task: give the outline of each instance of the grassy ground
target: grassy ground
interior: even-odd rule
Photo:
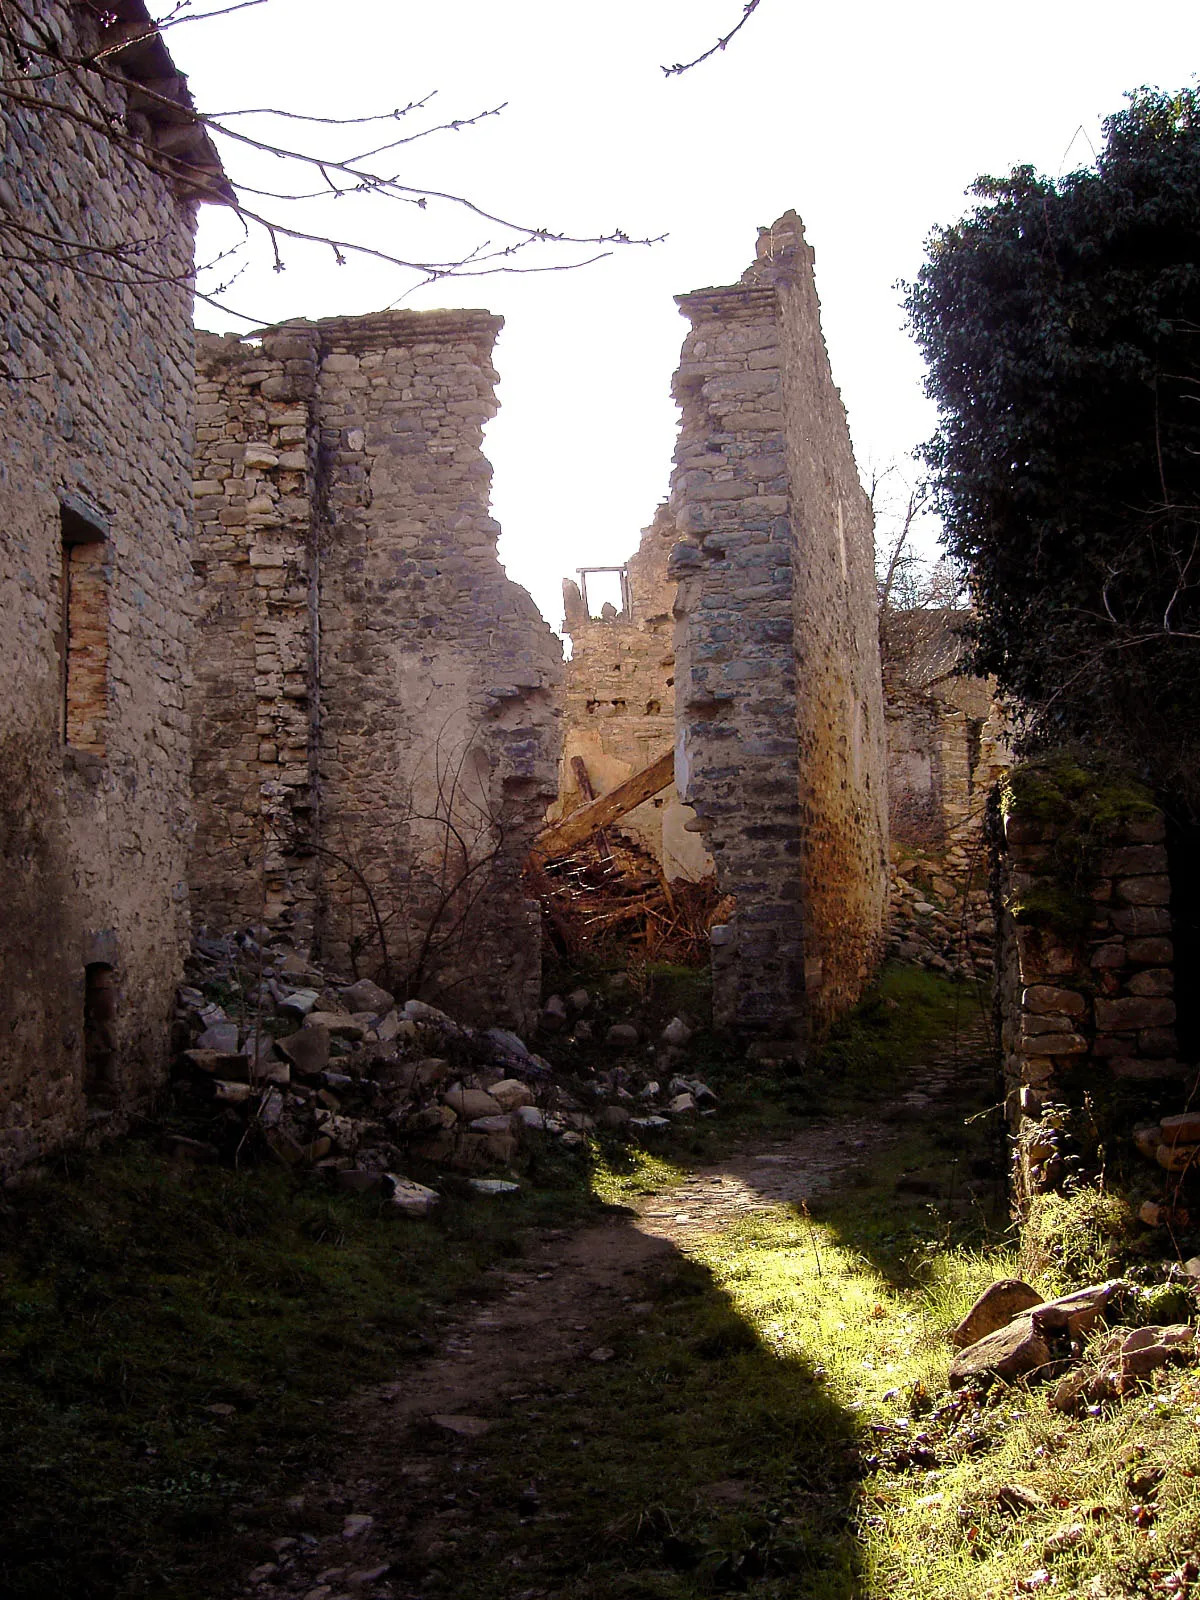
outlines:
[[[783,1205],[687,1243],[659,1282],[644,1316],[611,1331],[612,1362],[572,1376],[570,1392],[534,1394],[534,1423],[509,1427],[484,1445],[476,1468],[493,1504],[520,1506],[520,1488],[535,1461],[541,1510],[533,1520],[513,1514],[463,1531],[457,1549],[482,1600],[570,1594],[576,1600],[676,1600],[750,1589],[764,1600],[840,1600],[888,1593],[894,1585],[877,1547],[872,1423],[893,1416],[901,1393],[931,1393],[944,1382],[948,1351],[940,1334],[1008,1260],[993,1233],[1005,1224],[964,1183],[970,1163],[989,1164],[995,1129],[986,1116],[991,1085],[985,1074],[975,1100],[938,1128],[916,1120],[844,1190],[805,1211]],[[666,1194],[717,1152],[716,1142],[778,1142],[813,1109],[848,1112],[901,1089],[935,1043],[945,1047],[972,1002],[967,991],[920,973],[895,968],[805,1078],[782,1076],[767,1087],[732,1081],[714,1058],[708,1078],[724,1092],[721,1124],[700,1127],[665,1153],[599,1151],[593,1187],[610,1206]]]
[[[750,1589],[763,1600],[985,1600],[1041,1590],[1082,1600],[1188,1592],[1189,1553],[1200,1545],[1200,1391],[1190,1371],[1161,1373],[1144,1393],[1099,1415],[1071,1419],[1048,1411],[1045,1391],[1008,1389],[982,1408],[945,1401],[946,1332],[983,1284],[1024,1267],[1047,1292],[1112,1272],[1138,1238],[1118,1200],[1085,1195],[1041,1217],[1021,1263],[994,1182],[998,1133],[985,1074],[969,1101],[896,1120],[886,1152],[806,1212],[778,1206],[687,1244],[646,1290],[647,1302],[606,1336],[614,1356],[527,1395],[508,1424],[480,1441],[464,1491],[482,1494],[491,1510],[456,1527],[447,1575],[413,1591],[494,1599],[675,1600]],[[722,1095],[722,1111],[654,1155],[596,1147],[592,1166],[544,1163],[514,1207],[450,1197],[435,1224],[383,1223],[370,1199],[334,1196],[275,1170],[237,1173],[175,1165],[138,1142],[70,1164],[0,1202],[1,1593],[16,1600],[215,1600],[248,1565],[286,1488],[338,1447],[338,1400],[423,1354],[457,1301],[484,1299],[487,1266],[518,1259],[529,1237],[669,1189],[724,1151],[783,1137],[816,1111],[851,1114],[922,1081],[921,1066],[971,1015],[967,990],[896,968],[808,1074],[749,1080],[712,1040],[700,1039],[698,1069]],[[663,1011],[679,1004],[668,973]]]
[[[808,1211],[781,1206],[685,1244],[637,1326],[612,1331],[613,1362],[572,1376],[570,1390],[533,1392],[527,1416],[485,1442],[471,1469],[492,1510],[457,1535],[455,1564],[483,1600],[570,1596],[575,1600],[682,1600],[748,1590],[767,1600],[989,1600],[1044,1591],[1076,1600],[1191,1593],[1200,1538],[1200,1385],[1191,1369],[1163,1371],[1129,1400],[1075,1419],[1050,1410],[1048,1388],[998,1388],[984,1405],[947,1394],[948,1332],[987,1283],[1018,1272],[1050,1295],[1129,1267],[1148,1280],[1162,1274],[1137,1251],[1139,1230],[1119,1197],[1089,1191],[1044,1203],[1020,1249],[997,1197],[963,1181],[995,1160],[998,1137],[985,1074],[967,1098],[903,1125],[884,1156]],[[963,992],[902,970],[844,1031],[805,1090],[826,1106],[861,1110],[863,1090],[882,1080],[895,1091],[962,1014]],[[596,1191],[612,1205],[667,1194],[712,1152],[707,1129],[665,1155],[607,1153],[595,1171]],[[740,1127],[777,1137],[787,1128],[789,1084],[776,1084],[770,1106],[750,1106]],[[1177,1319],[1189,1306],[1147,1304],[1143,1319]],[[521,1487],[536,1478],[537,1510],[521,1515]],[[457,1593],[452,1575],[432,1592]]]
[[[262,1506],[331,1447],[330,1419],[340,1398],[429,1352],[441,1315],[459,1299],[487,1294],[486,1266],[518,1256],[529,1228],[578,1221],[590,1208],[578,1165],[540,1172],[541,1185],[506,1206],[448,1195],[436,1224],[384,1220],[372,1199],[334,1194],[270,1168],[244,1173],[175,1164],[142,1141],[70,1162],[0,1202],[0,1473],[0,1592],[9,1600],[114,1596],[190,1597],[221,1592],[217,1576],[244,1568],[238,1536],[252,1532]]]

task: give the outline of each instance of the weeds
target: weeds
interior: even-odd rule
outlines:
[[[1095,1188],[1080,1188],[1068,1194],[1046,1193],[1033,1198],[1022,1229],[1019,1269],[1022,1275],[1046,1279],[1057,1293],[1114,1276],[1128,1260],[1129,1247],[1139,1230],[1130,1204],[1122,1196]]]
[[[5,1421],[0,1476],[6,1535],[0,1549],[0,1590],[8,1600],[153,1596],[178,1600],[221,1591],[215,1577],[249,1566],[248,1544],[267,1498],[300,1476],[317,1455],[338,1448],[333,1402],[427,1350],[432,1317],[464,1294],[479,1295],[484,1267],[517,1254],[529,1226],[577,1219],[589,1208],[579,1165],[558,1175],[557,1184],[504,1209],[447,1198],[438,1223],[387,1223],[369,1198],[332,1195],[272,1169],[246,1173],[178,1166],[137,1143],[83,1159],[0,1202],[0,1406]]]
[[[685,1600],[748,1591],[761,1600],[1002,1600],[1043,1589],[1066,1600],[1189,1593],[1200,1534],[1200,1380],[1165,1369],[1128,1401],[1073,1418],[1050,1410],[1047,1389],[997,1388],[986,1401],[946,1394],[949,1331],[987,1282],[1020,1272],[1047,1294],[1126,1269],[1139,1238],[1128,1208],[1115,1195],[1086,1190],[1036,1203],[1020,1257],[996,1183],[998,1131],[987,1069],[966,1074],[934,1104],[896,1114],[930,1067],[970,1057],[971,992],[925,974],[895,968],[805,1075],[767,1076],[731,1061],[721,1041],[699,1034],[694,1065],[721,1095],[721,1116],[674,1133],[657,1152],[595,1144],[589,1197],[580,1165],[550,1154],[513,1208],[448,1200],[437,1224],[384,1224],[370,1199],[333,1195],[281,1173],[178,1168],[141,1145],[87,1159],[0,1205],[0,1393],[7,1429],[0,1470],[6,1525],[0,1591],[16,1600],[192,1600],[222,1593],[257,1560],[281,1499],[318,1459],[335,1459],[345,1444],[335,1402],[433,1348],[437,1319],[461,1296],[479,1297],[485,1266],[519,1255],[526,1233],[669,1193],[701,1164],[766,1135],[781,1141],[805,1105],[863,1120],[888,1100],[887,1125],[860,1155],[849,1145],[832,1182],[802,1204],[756,1210],[711,1234],[695,1230],[601,1335],[612,1359],[545,1373],[530,1361],[528,1390],[496,1429],[445,1466],[472,1507],[431,1579],[430,1594],[486,1600],[569,1594],[573,1600]],[[645,973],[643,989],[666,1014],[698,999],[693,975]],[[1178,1290],[1148,1289],[1130,1300],[1130,1320],[1174,1320],[1190,1309]]]

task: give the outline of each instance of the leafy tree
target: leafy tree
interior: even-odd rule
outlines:
[[[1200,815],[1200,93],[1142,90],[1104,123],[1104,143],[1093,167],[1052,180],[1023,165],[1004,178],[980,177],[971,191],[980,203],[963,219],[930,235],[926,263],[905,296],[911,325],[928,363],[927,391],[940,407],[940,428],[925,449],[948,550],[965,568],[974,609],[972,669],[991,674],[1025,708],[1035,741],[1067,738],[1123,751],[1163,792],[1179,794]]]

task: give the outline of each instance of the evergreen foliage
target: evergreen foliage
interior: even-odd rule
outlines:
[[[939,429],[925,449],[950,552],[966,569],[974,607],[972,668],[990,674],[1026,707],[1043,742],[1069,738],[1126,752],[1158,789],[1184,794],[1196,810],[1200,786],[1194,772],[1200,716],[1196,682],[1200,664],[1200,90],[1171,93],[1143,88],[1104,123],[1105,141],[1093,167],[1052,180],[1025,166],[972,186],[979,204],[962,221],[931,234],[926,262],[905,298],[911,326],[928,363],[927,390],[940,409]]]

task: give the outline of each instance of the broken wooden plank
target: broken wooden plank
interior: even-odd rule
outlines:
[[[584,802],[592,802],[598,798],[596,794],[582,756],[576,754],[571,761],[571,768]],[[612,850],[607,834],[601,829],[596,835],[596,843],[604,866],[612,866]]]
[[[571,758],[571,768],[577,784],[585,802],[591,802],[597,798],[587,770],[586,764],[581,756],[577,754]]]
[[[568,853],[596,833],[670,785],[674,777],[674,751],[668,750],[649,766],[636,773],[612,790],[543,830],[534,841],[532,855],[543,860]]]

